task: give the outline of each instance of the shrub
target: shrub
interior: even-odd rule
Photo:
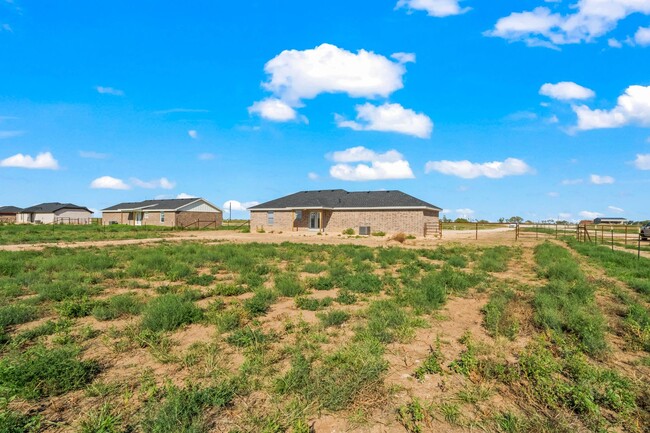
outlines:
[[[503,246],[498,246],[492,248],[486,249],[481,256],[478,263],[478,268],[487,272],[505,272],[508,267],[508,262],[511,258],[512,252],[510,248]]]
[[[303,310],[316,311],[327,307],[331,305],[334,298],[328,297],[321,299],[311,298],[300,296],[295,299],[295,303],[298,308]]]
[[[233,284],[219,284],[214,287],[212,291],[214,295],[223,296],[238,296],[242,294],[246,293],[250,290],[241,285]]]
[[[348,228],[344,230],[343,230],[342,234],[347,235],[353,235],[355,234],[355,230],[352,228]]]
[[[313,262],[309,262],[303,265],[302,271],[308,273],[313,274],[317,274],[327,269],[327,266],[321,263]]]
[[[452,255],[447,259],[447,263],[451,266],[457,268],[463,268],[467,267],[468,262],[466,257],[465,257],[461,255]]]
[[[386,233],[382,231],[376,231],[371,233],[372,236],[381,237],[386,236]]]
[[[296,274],[289,273],[286,273],[275,276],[275,287],[278,292],[281,296],[292,297],[305,293],[305,288]]]
[[[404,233],[400,232],[393,235],[393,236],[389,239],[400,243],[404,243],[406,241],[407,237],[408,236]]]
[[[183,325],[193,323],[199,320],[202,316],[201,310],[191,301],[178,294],[164,294],[154,299],[148,304],[143,313],[142,324],[143,328],[149,330],[156,332],[161,331],[171,331],[176,329]]]
[[[274,339],[274,335],[266,334],[261,330],[248,327],[244,328],[237,329],[228,336],[226,340],[228,343],[238,347],[255,347],[263,345]]]
[[[57,307],[57,309],[60,315],[65,318],[78,318],[88,316],[91,312],[96,303],[87,297],[85,296],[78,299],[68,299],[61,302]]]
[[[414,323],[405,311],[401,308],[392,300],[379,300],[371,303],[365,313],[368,318],[367,326],[359,331],[358,338],[363,339],[368,336],[382,343],[390,343],[398,339],[407,335],[413,327]]]
[[[357,302],[357,296],[350,292],[343,289],[339,291],[337,298],[335,298],[336,302],[337,302],[344,305],[351,305]]]
[[[324,327],[340,326],[348,320],[350,316],[350,314],[342,310],[332,310],[327,312],[322,313],[318,313],[317,316],[321,322]]]
[[[29,322],[35,319],[37,315],[37,311],[35,307],[23,304],[11,304],[0,307],[0,329],[4,329],[8,326],[20,324]]]
[[[322,277],[314,278],[308,280],[308,286],[316,290],[332,290],[335,286],[334,280],[329,276],[320,276]]]
[[[174,386],[168,387],[165,391],[165,397],[162,402],[152,401],[147,408],[145,417],[141,424],[142,431],[146,433],[203,433],[208,431],[208,427],[205,409],[226,407],[234,397],[237,391],[237,384],[233,381],[227,381],[205,389],[198,386],[191,386],[185,389],[181,389]]]
[[[266,289],[258,289],[252,298],[248,299],[244,302],[244,309],[253,317],[254,317],[266,314],[270,308],[270,307],[276,299],[276,295],[273,291]]]
[[[19,354],[6,357],[0,361],[0,387],[8,391],[10,395],[17,395],[24,398],[31,399],[62,394],[72,390],[78,389],[90,382],[99,371],[99,365],[94,361],[81,361],[78,356],[80,351],[78,348],[66,346],[57,348],[49,348],[39,345]]]
[[[132,293],[116,295],[106,300],[97,302],[92,310],[92,316],[101,321],[108,320],[113,320],[117,318],[129,315],[137,315],[142,311],[143,303]]]
[[[244,316],[244,311],[240,309],[229,309],[217,313],[212,316],[212,322],[216,324],[220,332],[226,332],[231,331],[240,327],[243,322]]]
[[[374,274],[360,273],[349,274],[341,281],[340,286],[343,290],[348,290],[352,292],[363,293],[379,293],[382,288],[382,282],[380,278]]]

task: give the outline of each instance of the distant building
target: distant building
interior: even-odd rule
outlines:
[[[194,228],[217,227],[222,225],[223,219],[222,211],[218,208],[204,199],[200,198],[191,198],[187,199],[177,199],[147,200],[139,202],[130,202],[120,203],[102,210],[102,224],[124,224],[137,226],[146,225],[176,227],[189,227]]]
[[[17,223],[17,216],[23,209],[13,206],[2,206],[0,209],[0,223]]]
[[[302,191],[248,208],[251,214],[251,230],[257,230],[316,231],[339,233],[347,229],[353,229],[356,234],[368,235],[372,232],[402,233],[420,236],[437,236],[439,232],[439,214],[441,208],[399,191],[384,191],[350,192],[340,189],[335,190]]]
[[[601,217],[594,219],[593,223],[597,225],[601,224],[614,225],[626,224],[629,221],[625,218],[607,217]]]
[[[17,223],[30,224],[91,224],[92,213],[88,208],[68,203],[63,203],[54,202],[50,203],[43,203],[23,209],[17,214]]]

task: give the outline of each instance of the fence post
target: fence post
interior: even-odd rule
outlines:
[[[611,228],[611,246],[613,252],[614,250],[614,230],[615,229]]]
[[[558,226],[557,222],[556,222],[555,239],[559,238],[558,237]]]
[[[638,239],[638,244],[637,259],[640,260],[640,252],[641,238],[641,234],[639,234]]]
[[[625,247],[627,247],[628,241],[628,227],[626,224],[625,229]]]
[[[475,237],[477,241],[478,239],[478,222],[476,222],[475,231],[476,232]]]

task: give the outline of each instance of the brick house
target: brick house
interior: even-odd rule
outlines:
[[[16,222],[26,224],[90,224],[92,221],[92,211],[85,207],[69,203],[50,202],[35,205],[21,210],[17,215]]]
[[[147,200],[139,202],[130,202],[120,203],[102,210],[102,224],[124,224],[138,226],[144,225],[151,226],[184,227],[196,228],[217,227],[221,226],[223,221],[222,211],[206,200],[201,198],[190,198],[186,199],[175,199]]]
[[[0,209],[0,223],[16,223],[18,214],[22,211],[22,209],[14,206],[2,206]]]
[[[384,232],[388,234],[401,232],[417,236],[437,236],[441,208],[399,191],[384,191],[350,192],[338,188],[337,190],[303,191],[263,203],[250,208],[252,230],[315,231],[338,233],[351,228],[357,234],[370,234],[374,232]]]

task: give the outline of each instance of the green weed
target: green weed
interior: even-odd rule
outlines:
[[[202,318],[202,311],[191,301],[178,294],[166,294],[153,299],[144,310],[141,324],[144,329],[150,330],[155,332],[164,331],[172,331],[186,324],[194,323]]]

